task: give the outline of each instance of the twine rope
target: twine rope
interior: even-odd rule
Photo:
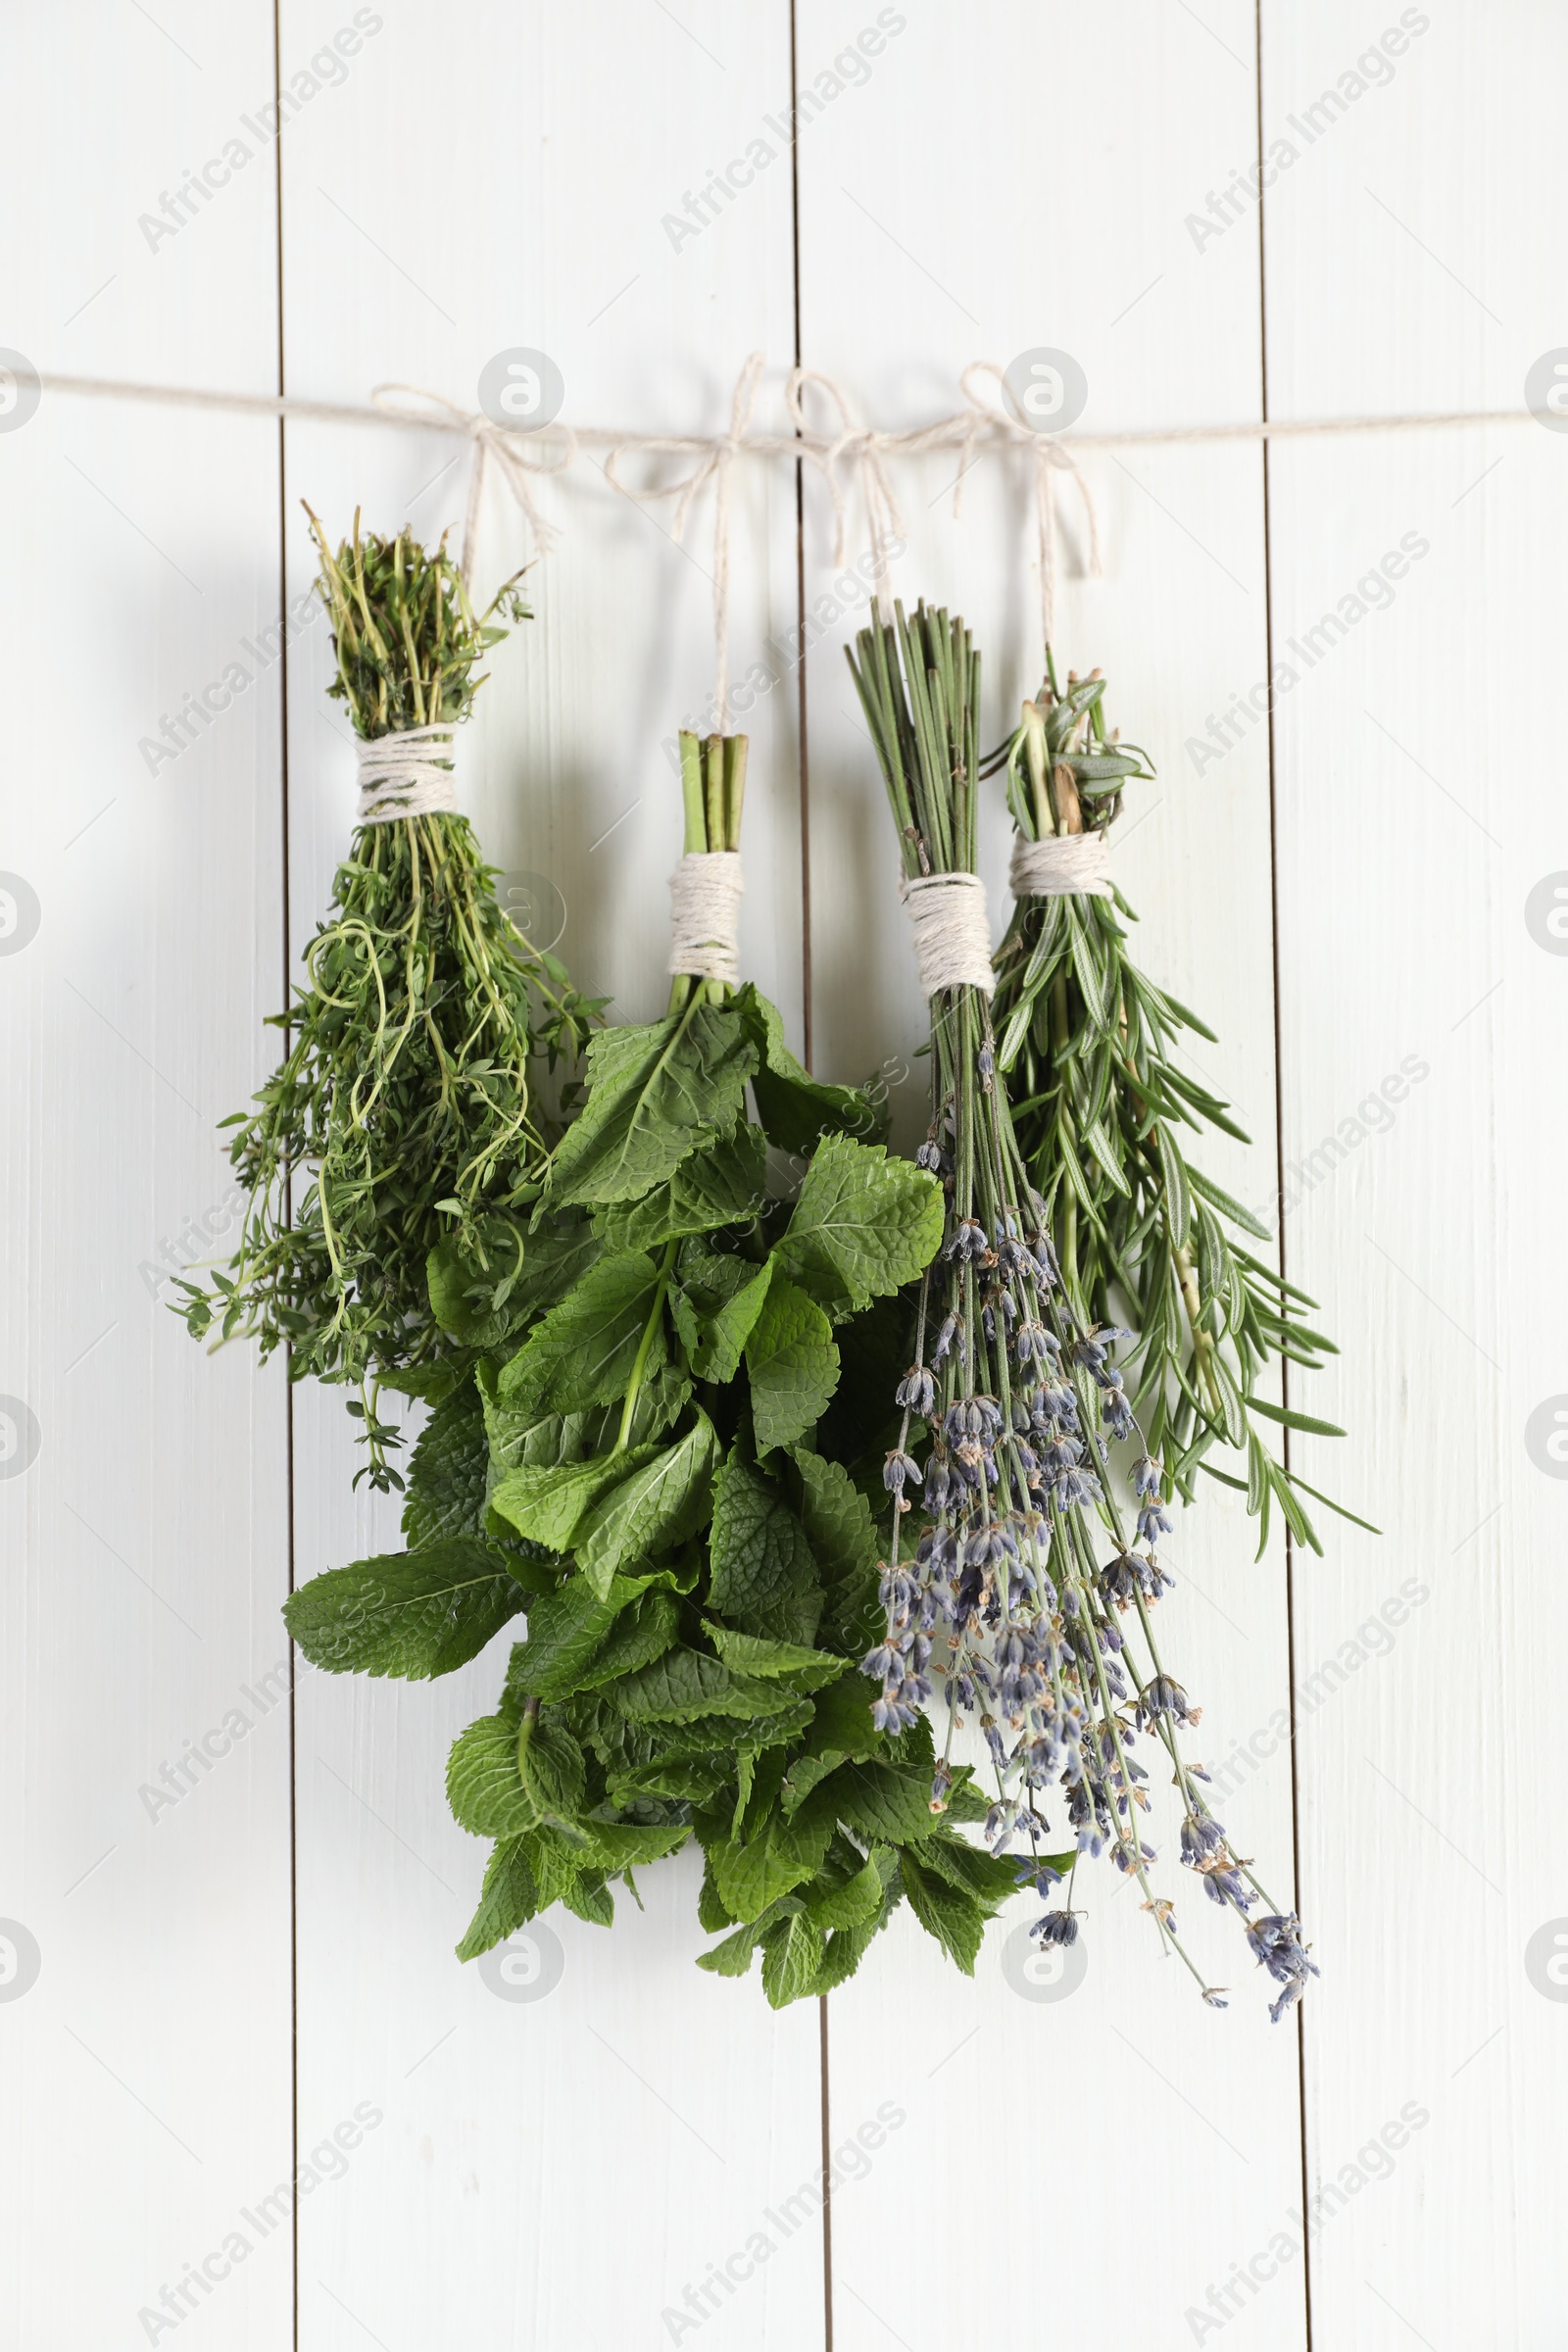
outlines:
[[[1110,897],[1113,889],[1108,837],[1098,830],[1063,836],[1049,835],[1033,842],[1016,830],[1013,835],[1008,879],[1014,898],[1088,895]]]
[[[753,354],[736,386],[729,432],[719,435],[654,433],[570,425],[559,418],[530,432],[466,410],[443,395],[397,383],[376,387],[366,405],[40,372],[40,389],[55,394],[274,417],[442,431],[468,438],[473,451],[462,563],[466,580],[470,576],[486,468],[494,462],[526,521],[538,553],[548,553],[560,533],[541,510],[535,488],[542,479],[569,471],[582,452],[606,452],[601,468],[612,488],[633,497],[618,476],[618,463],[632,453],[689,459],[692,469],[673,483],[643,490],[641,497],[676,499],[674,534],[678,541],[693,501],[710,481],[716,485],[713,587],[721,707],[727,708],[728,505],[733,465],[739,458],[806,462],[826,486],[834,517],[836,563],[843,564],[846,534],[845,471],[855,474],[865,502],[871,552],[879,564],[877,598],[884,615],[891,609],[886,574],[888,541],[902,532],[886,461],[950,452],[959,456],[953,510],[958,519],[965,477],[980,457],[1024,453],[1033,465],[1042,627],[1053,633],[1060,550],[1055,491],[1063,474],[1075,480],[1086,518],[1091,572],[1101,565],[1098,518],[1080,454],[1132,448],[1297,440],[1404,430],[1535,422],[1529,408],[1277,419],[1051,434],[1023,417],[1002,368],[990,361],[973,362],[961,372],[962,409],[921,426],[896,431],[858,426],[839,386],[816,370],[794,369],[785,388],[793,431],[777,434],[750,430],[751,411],[762,368],[762,355]],[[837,407],[837,430],[813,434],[804,419],[803,394],[812,384]],[[979,385],[994,377],[1005,405],[982,398]]]
[[[972,985],[989,997],[996,987],[991,962],[990,930],[984,882],[978,875],[964,872],[946,872],[902,879],[901,896],[908,913],[922,992],[929,998],[948,988]]]
[[[667,972],[739,985],[738,935],[739,905],[745,888],[739,852],[686,853],[670,876],[672,938]]]
[[[358,742],[360,795],[356,820],[361,825],[392,822],[400,818],[450,811],[456,807],[451,756],[455,730],[451,723],[422,726]]]

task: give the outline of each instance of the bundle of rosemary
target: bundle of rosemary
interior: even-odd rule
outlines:
[[[1234,1237],[1269,1241],[1268,1228],[1185,1156],[1180,1131],[1213,1128],[1248,1142],[1226,1105],[1178,1063],[1173,1050],[1184,1030],[1215,1043],[1203,1021],[1139,972],[1125,952],[1132,909],[1110,879],[1106,840],[1129,779],[1152,780],[1146,756],[1105,729],[1101,672],[1059,688],[1048,654],[1049,678],[1005,747],[981,771],[1003,770],[1014,824],[1014,910],[996,959],[995,1023],[998,1068],[1014,1081],[1013,1128],[1024,1166],[1040,1195],[1065,1290],[1077,1311],[1092,1321],[1129,1320],[1138,1336],[1128,1366],[1151,1455],[1160,1460],[1167,1487],[1191,1501],[1197,1469],[1243,1492],[1259,1522],[1259,1557],[1267,1543],[1272,1497],[1298,1541],[1322,1551],[1300,1493],[1365,1525],[1306,1483],[1274,1452],[1257,1422],[1332,1437],[1344,1432],[1260,1395],[1258,1383],[1276,1358],[1315,1370],[1334,1345],[1304,1320],[1314,1301]],[[1246,1449],[1248,1476],[1241,1480],[1206,1458],[1217,1444]]]
[[[528,1638],[514,1648],[500,1706],[462,1735],[449,1761],[448,1796],[463,1826],[495,1841],[478,1910],[459,1950],[474,1957],[554,1902],[609,1925],[614,1882],[697,1837],[706,1853],[701,1924],[727,1934],[702,1965],[737,1975],[760,1948],[766,1996],[777,2005],[842,1982],[902,1894],[968,1965],[970,1908],[994,1909],[1014,1876],[931,1815],[929,1729],[880,1730],[850,1669],[875,1629],[876,1539],[870,1510],[845,1463],[822,1450],[853,1323],[920,1276],[940,1239],[942,1200],[930,1175],[885,1156],[864,1093],[816,1084],[787,1051],[777,1010],[738,978],[732,948],[745,740],[682,739],[686,853],[676,878],[675,974],[664,1019],[599,1033],[587,1052],[587,1099],[558,1148],[503,1317],[455,1296],[432,1258],[431,1305],[472,1369],[440,1402],[414,1455],[406,1522],[411,1550],[319,1576],[289,1602],[289,1629],[318,1665],[414,1677],[450,1672],[525,1607]],[[768,1146],[812,1156],[793,1202],[768,1189]]]
[[[328,691],[346,705],[361,746],[361,818],[334,885],[333,906],[305,953],[306,978],[290,1010],[271,1018],[288,1039],[284,1060],[256,1097],[258,1109],[234,1115],[231,1158],[250,1197],[235,1255],[210,1286],[183,1282],[181,1312],[194,1336],[258,1337],[264,1357],[286,1343],[291,1377],[350,1384],[369,1459],[358,1475],[384,1491],[405,1483],[387,1457],[402,1442],[378,1409],[380,1384],[431,1396],[451,1382],[449,1331],[427,1311],[427,1259],[438,1249],[451,1290],[480,1288],[500,1307],[520,1279],[525,1215],[541,1190],[546,1141],[530,1110],[527,1066],[531,1054],[574,1054],[597,1008],[576,994],[556,957],[534,953],[501,908],[472,829],[451,802],[452,740],[483,681],[478,661],[527,610],[512,581],[478,616],[445,543],[429,552],[408,535],[354,537],[333,553],[313,514],[338,671]]]
[[[1298,1999],[1312,1967],[1295,1915],[1276,1908],[1210,1810],[1180,1732],[1198,1713],[1160,1657],[1152,1612],[1172,1579],[1155,1546],[1168,1528],[1162,1478],[1113,1359],[1128,1331],[1086,1315],[1081,1272],[1068,1282],[1049,1223],[1050,1165],[1026,1166],[995,1043],[983,898],[975,879],[979,659],[960,621],[923,608],[862,631],[851,662],[889,794],[931,1014],[932,1122],[917,1158],[942,1180],[946,1214],[941,1252],[922,1284],[913,1361],[897,1390],[903,1428],[885,1466],[894,1523],[881,1588],[886,1629],[862,1666],[879,1687],[876,1723],[907,1734],[939,1688],[948,1725],[929,1798],[937,1810],[952,1803],[955,1733],[970,1724],[982,1734],[997,1783],[985,1832],[996,1856],[1017,1837],[1029,1847],[1015,1874],[1047,1899],[1066,1880],[1066,1899],[1044,1912],[1032,1932],[1048,1944],[1077,1939],[1071,1897],[1077,1855],[1105,1850],[1139,1886],[1163,1940],[1185,1960],[1210,2003],[1223,2004],[1178,1941],[1172,1899],[1155,1893],[1149,1873],[1158,1856],[1144,1838],[1148,1774],[1135,1749],[1150,1738],[1170,1763],[1182,1809],[1180,1850],[1214,1901],[1243,1919],[1251,1949],[1279,1985],[1275,2018]],[[1057,1851],[1045,1805],[1059,1788],[1072,1846]],[[1129,1501],[1110,1473],[1111,1445],[1131,1447]],[[904,1528],[918,1493],[919,1532]]]

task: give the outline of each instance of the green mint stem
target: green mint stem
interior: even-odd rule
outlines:
[[[679,1243],[672,1239],[666,1246],[661,1264],[653,1304],[632,1367],[614,1452],[624,1450],[628,1446],[636,1404],[654,1339],[661,1323]]]

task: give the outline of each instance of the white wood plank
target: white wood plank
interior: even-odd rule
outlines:
[[[1292,450],[1273,461],[1276,630],[1307,656],[1280,711],[1282,1074],[1286,1159],[1301,1168],[1286,1229],[1292,1270],[1321,1297],[1345,1348],[1327,1410],[1352,1437],[1303,1449],[1307,1475],[1348,1488],[1386,1531],[1379,1541],[1347,1529],[1298,1586],[1302,1865],[1326,1970],[1304,2033],[1310,2190],[1325,2201],[1312,2267],[1318,2341],[1552,2344],[1561,2330],[1561,2263],[1548,2203],[1565,2073],[1551,1927],[1564,1914],[1552,1811],[1563,1739],[1548,1678],[1562,1518],[1556,1465],[1526,1434],[1563,1385],[1549,1272],[1564,1121],[1552,1049],[1563,1012],[1561,963],[1531,894],[1565,863],[1552,764],[1511,749],[1551,743],[1560,725],[1562,444],[1528,425]],[[1281,413],[1515,406],[1528,366],[1563,339],[1552,310],[1564,203],[1543,142],[1565,67],[1561,18],[1522,0],[1483,19],[1434,11],[1388,79],[1357,97],[1271,193],[1268,231],[1271,385]],[[1298,114],[1407,14],[1335,5],[1311,14],[1265,8],[1266,121]],[[1421,2128],[1380,2156],[1381,2127],[1418,2113]],[[1402,544],[1420,558],[1384,589],[1376,571]]]
[[[368,2097],[386,2115],[345,2180],[303,2216],[301,2337],[309,2347],[454,2334],[563,2345],[665,2341],[685,2297],[753,2236],[818,2165],[819,2092],[815,2012],[771,2017],[759,1993],[697,1973],[696,1880],[687,1864],[646,1876],[647,1917],[623,1916],[610,1936],[552,1918],[564,1973],[541,2003],[510,2001],[452,1956],[478,1890],[483,1850],[448,1818],[442,1769],[454,1734],[494,1702],[508,1642],[434,1690],[312,1683],[301,1706],[301,2098],[306,2141]],[[504,348],[543,347],[563,370],[571,417],[718,429],[748,351],[770,354],[773,403],[794,348],[789,165],[780,153],[725,217],[674,247],[661,219],[788,102],[787,9],[625,11],[600,4],[566,12],[401,8],[285,135],[286,362],[291,389],[348,398],[388,377],[427,385],[471,405],[482,366]],[[463,770],[465,800],[498,864],[539,874],[564,905],[563,952],[582,985],[612,993],[618,1017],[645,1018],[664,1000],[668,871],[679,850],[679,788],[662,745],[711,692],[710,505],[696,509],[685,553],[671,544],[667,505],[639,514],[583,463],[568,485],[542,494],[566,535],[533,579],[539,617],[495,658]],[[801,1034],[801,897],[793,694],[773,692],[754,711],[742,954]],[[461,523],[467,465],[447,444],[290,429],[289,484],[339,529],[361,500],[370,525]],[[295,943],[315,923],[349,826],[351,760],[324,700],[325,632],[295,670],[291,698]],[[782,469],[736,485],[734,674],[794,618],[794,481]],[[340,1400],[298,1397],[298,1567],[302,1576],[396,1537],[393,1514],[354,1509]],[[808,2343],[822,2325],[821,2238],[816,2226],[799,2230],[754,2280],[712,2288],[705,2343]],[[491,586],[528,552],[518,520],[498,492],[487,504],[480,575]],[[284,59],[315,53],[338,20],[329,7],[288,5],[282,15]],[[435,171],[410,172],[386,133],[409,122]]]
[[[277,679],[244,650],[278,608],[276,435],[267,424],[46,398],[28,422],[0,436],[8,738],[0,864],[25,877],[41,909],[36,935],[0,958],[8,1120],[0,1387],[34,1412],[42,1444],[30,1466],[0,1481],[0,1608],[10,1699],[0,1716],[0,1911],[34,1939],[39,1972],[29,1988],[0,1944],[0,2229],[7,2340],[40,2347],[156,2341],[186,2326],[233,2346],[277,2345],[290,2330],[292,2264],[287,2230],[266,2243],[240,2214],[290,2173],[288,1748],[283,1596],[287,1541],[282,1380],[240,1348],[208,1361],[166,1309],[172,1267],[231,1233],[233,1181],[215,1121],[248,1098],[270,1054],[259,1022],[279,1001],[281,885]],[[178,230],[149,245],[137,218],[213,154],[270,86],[270,11],[253,4],[218,14],[172,0],[156,14],[10,16],[3,34],[11,182],[5,336],[44,369],[267,387],[275,350],[275,257],[270,164],[260,156]],[[165,718],[211,685],[217,692],[178,758],[143,756]],[[68,73],[65,58],[91,42],[91,72]]]
[[[836,99],[801,141],[803,340],[805,361],[840,378],[876,422],[910,422],[950,405],[964,363],[1054,346],[1077,357],[1091,386],[1086,427],[1255,415],[1259,384],[1256,245],[1200,253],[1182,215],[1254,141],[1251,12],[1230,7],[1063,15],[998,6],[960,42],[940,11],[912,6],[864,86]],[[1234,1928],[1211,1913],[1172,1862],[1162,1872],[1204,1965],[1235,1996],[1221,2017],[1157,1961],[1151,1930],[1110,1871],[1089,1877],[1089,1973],[1066,2006],[1021,1998],[1004,1974],[1005,1926],[993,1933],[970,1986],[902,1916],[829,2009],[833,2143],[892,2099],[909,2118],[834,2207],[835,2341],[854,2352],[888,2340],[979,2345],[1020,2326],[1001,2238],[995,2262],[888,2263],[936,2178],[972,2182],[971,2194],[1061,2187],[1049,2234],[1052,2324],[1084,2340],[1188,2341],[1187,2311],[1278,2228],[1299,2180],[1296,2034],[1269,2028],[1260,1982]],[[1063,584],[1057,659],[1112,678],[1114,718],[1152,753],[1161,780],[1123,823],[1117,868],[1140,914],[1140,960],[1222,1033],[1200,1063],[1258,1140],[1252,1152],[1205,1145],[1200,1164],[1265,1202],[1274,1185],[1267,748],[1254,732],[1222,766],[1196,774],[1185,741],[1266,668],[1260,461],[1245,448],[1090,461],[1106,544],[1105,577]],[[889,1048],[907,1056],[923,1032],[878,778],[840,663],[849,619],[826,634],[809,669],[815,1018],[826,1074],[855,1070]],[[896,568],[900,594],[952,601],[972,622],[989,664],[987,737],[996,741],[1038,677],[1040,654],[1028,482],[972,476],[957,527],[948,517],[952,465],[899,474],[910,551]],[[1171,1542],[1181,1587],[1162,1632],[1202,1700],[1208,1763],[1287,1702],[1283,1554],[1254,1568],[1250,1526],[1215,1488]],[[1226,1817],[1284,1901],[1292,1879],[1289,1787],[1242,1788]],[[814,0],[799,13],[803,88],[873,13]],[[1300,2263],[1269,2289],[1270,2346],[1303,2340]],[[981,126],[932,201],[933,124]],[[1183,2186],[1170,2198],[1138,2190],[1151,2142],[1174,2156]],[[1000,800],[987,811],[994,920],[1001,925],[1006,846]],[[911,1084],[906,1135],[924,1123]]]

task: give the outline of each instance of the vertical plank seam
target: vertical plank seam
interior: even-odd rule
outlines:
[[[805,464],[798,458],[795,469],[797,551],[796,577],[798,644],[797,683],[802,932],[803,1059],[808,1071],[813,1064],[812,953],[808,750],[807,728],[806,581],[804,507]],[[798,82],[796,0],[789,0],[791,164],[791,218],[794,365],[802,366],[799,143],[796,128]]]
[[[289,742],[289,640],[287,626],[287,536],[286,419],[280,415],[277,423],[278,493],[279,751],[281,858],[280,916],[282,1000],[285,1010],[290,1003],[291,942],[290,902],[291,874]],[[289,1983],[290,2096],[290,2180],[297,2180],[299,2166],[299,2026],[296,1648],[290,1636],[288,1696]],[[279,133],[274,145],[274,236],[276,303],[276,384],[279,399],[287,393],[284,343],[283,132],[281,118],[281,0],[272,0],[274,104],[279,116]],[[292,1366],[286,1355],[285,1402],[286,1575],[290,1596],[296,1589],[295,1424]],[[294,2352],[300,2348],[300,2253],[299,2199],[291,2198],[291,2342]],[[287,1210],[292,1218],[291,1181],[286,1180]],[[289,1051],[289,1032],[284,1030],[284,1052]]]
[[[808,1071],[813,1063],[813,1030],[810,845],[806,635],[805,466],[796,460],[796,576],[798,647],[797,699],[802,932],[803,1059]],[[832,2263],[831,2145],[828,1996],[818,1995],[818,2044],[822,2199],[823,2332],[824,2352],[834,2352],[834,2313]],[[794,365],[803,365],[802,327],[799,142],[796,134],[798,96],[798,44],[797,0],[789,0],[791,223]]]
[[[1265,641],[1270,872],[1270,923],[1273,1001],[1274,1108],[1279,1268],[1282,1281],[1287,1273],[1283,1175],[1283,1036],[1280,935],[1277,775],[1273,645],[1270,445],[1266,439],[1260,444],[1264,567]],[[1285,1579],[1293,1876],[1296,1908],[1302,1905],[1296,1660],[1295,1547],[1289,1523],[1285,1524]],[[1259,355],[1261,416],[1269,419],[1268,330],[1265,198],[1261,169],[1264,156],[1263,106],[1263,0],[1254,0],[1255,89],[1258,207]],[[1304,2003],[1298,2003],[1296,2011],[1298,2057],[1298,2147],[1303,2244],[1302,2249],[1303,2318],[1306,2352],[1312,2352],[1312,2249],[1304,2219],[1308,2210],[1308,2174]],[[1281,1402],[1289,1409],[1289,1362],[1281,1357]],[[1283,1427],[1282,1452],[1287,1473],[1291,1466],[1291,1432]]]

